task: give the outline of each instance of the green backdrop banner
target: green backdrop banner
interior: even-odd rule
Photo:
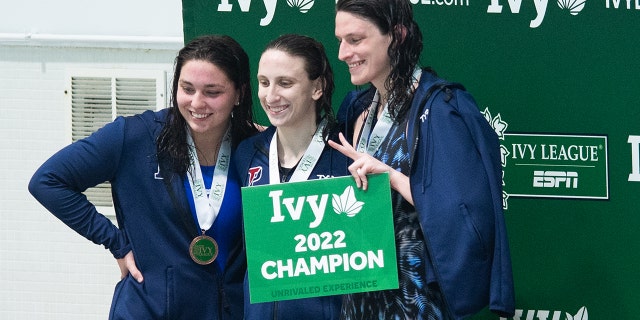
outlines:
[[[432,66],[443,78],[462,83],[472,93],[486,117],[502,138],[504,172],[504,205],[512,253],[516,291],[517,319],[635,319],[640,317],[637,310],[640,257],[640,208],[637,204],[640,187],[640,60],[638,54],[640,3],[636,0],[410,0],[424,35],[423,65]],[[324,42],[335,72],[336,90],[333,101],[336,109],[347,90],[352,90],[346,66],[337,59],[338,44],[334,34],[334,1],[220,0],[216,1],[182,0],[185,41],[202,34],[223,33],[235,37],[249,53],[255,75],[260,53],[268,41],[284,33],[303,33]],[[255,109],[260,122],[268,123],[255,98]],[[484,311],[477,319],[499,319]],[[551,159],[551,148],[555,148],[556,159]]]

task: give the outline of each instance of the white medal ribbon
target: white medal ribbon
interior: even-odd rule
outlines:
[[[189,147],[190,161],[191,159],[190,169],[187,174],[194,202],[199,225],[201,230],[205,231],[209,229],[217,217],[221,207],[225,192],[227,181],[227,175],[229,170],[231,150],[231,127],[229,127],[226,132],[221,143],[216,162],[210,192],[207,196],[202,173],[199,163],[195,146],[190,132],[187,128],[187,142]]]
[[[318,127],[310,143],[294,172],[288,182],[307,181],[313,169],[317,163],[325,145],[322,135],[322,133],[327,123],[327,119],[325,118]],[[270,143],[269,156],[269,176],[270,184],[277,184],[281,183],[280,179],[277,140],[277,128]]]
[[[366,152],[370,155],[373,155],[389,132],[393,124],[393,120],[388,111],[388,103],[385,103],[380,118],[376,124],[372,132],[371,130],[374,118],[377,113],[377,108],[379,101],[380,95],[377,89],[374,98],[371,104],[369,113],[365,121],[357,147],[358,152]]]
[[[388,134],[394,122],[388,110],[388,100],[384,106],[380,118],[371,131],[372,125],[378,110],[378,105],[380,98],[380,94],[377,89],[375,95],[370,106],[370,110],[365,121],[357,146],[357,151],[362,152],[366,152],[370,155],[374,154],[380,146]],[[422,71],[420,68],[415,68],[413,74],[413,85],[415,86],[419,81]]]

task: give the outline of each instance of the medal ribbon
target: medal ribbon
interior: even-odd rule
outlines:
[[[371,131],[374,118],[376,116],[378,109],[378,105],[380,98],[380,94],[377,89],[371,104],[369,113],[364,123],[360,138],[357,145],[357,150],[360,152],[366,152],[370,155],[374,154],[380,146],[388,134],[394,122],[388,110],[388,101],[384,104],[381,117]],[[415,68],[413,75],[413,86],[417,85],[422,72],[421,68]]]
[[[218,154],[215,167],[210,192],[207,196],[202,173],[199,163],[195,146],[190,132],[187,128],[187,141],[189,148],[189,153],[191,162],[189,170],[187,174],[196,210],[199,225],[203,233],[210,228],[217,217],[221,207],[225,192],[227,181],[227,176],[229,169],[231,150],[231,127],[229,126],[222,140]]]
[[[327,124],[327,120],[325,117],[318,127],[311,141],[299,163],[291,177],[289,182],[304,181],[308,179],[312,170],[316,165],[325,145],[322,135],[323,130]],[[270,184],[280,184],[278,151],[277,142],[277,128],[270,143],[269,160],[269,172]]]

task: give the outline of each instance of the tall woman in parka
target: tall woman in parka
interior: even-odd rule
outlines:
[[[252,102],[248,56],[238,43],[228,36],[203,36],[188,43],[177,55],[173,79],[171,107],[157,112],[148,111],[131,117],[119,117],[90,136],[64,148],[51,157],[36,171],[29,184],[29,190],[49,211],[82,236],[110,250],[120,267],[122,279],[115,287],[109,319],[243,319],[243,280],[246,269],[241,228],[241,208],[239,180],[233,167],[229,168],[231,152],[240,141],[256,132],[252,119]],[[110,181],[118,226],[98,212],[96,208],[81,192],[105,181]],[[224,186],[208,195],[212,184]]]
[[[364,90],[349,92],[338,111],[338,120],[350,124],[345,130],[347,137],[341,137],[341,144],[328,142],[335,148],[354,160],[349,169],[359,187],[367,188],[366,174],[389,172],[392,190],[400,288],[396,290],[377,291],[347,295],[343,303],[343,315],[348,319],[459,319],[471,316],[487,306],[502,317],[514,314],[514,292],[510,256],[502,208],[501,167],[499,142],[496,134],[479,111],[473,99],[461,86],[448,85],[427,68],[422,70],[417,64],[422,50],[422,35],[414,19],[410,2],[405,0],[339,0],[336,5],[335,34],[340,43],[338,59],[347,63],[353,85],[372,85]]]

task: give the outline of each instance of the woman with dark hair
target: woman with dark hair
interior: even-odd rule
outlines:
[[[331,100],[334,87],[332,70],[322,44],[307,36],[288,34],[275,39],[267,45],[260,58],[257,77],[259,86],[258,93],[259,100],[271,123],[265,131],[242,142],[236,152],[236,161],[243,186],[251,186],[308,180],[347,175],[347,158],[340,153],[326,145],[326,140],[335,135],[336,126],[331,105]],[[331,296],[252,304],[249,298],[248,282],[245,282],[245,316],[247,320],[258,319],[312,319],[338,319],[341,306],[341,296]],[[297,166],[301,163],[310,164]]]
[[[344,131],[347,136],[340,136],[340,144],[330,141],[330,145],[352,159],[349,169],[358,186],[367,189],[367,174],[388,172],[391,184],[399,275],[399,289],[345,295],[343,313],[346,319],[459,319],[471,316],[487,306],[502,317],[514,314],[514,292],[510,256],[502,205],[502,172],[498,137],[481,113],[472,97],[461,85],[451,84],[437,77],[431,69],[418,67],[422,46],[422,34],[414,19],[410,2],[405,0],[339,0],[336,5],[335,34],[340,43],[338,58],[348,65],[351,81],[356,86],[371,84],[368,88],[349,92],[338,112],[338,121],[347,123]]]
[[[79,234],[111,251],[121,270],[121,280],[116,286],[109,319],[243,319],[242,283],[246,270],[241,223],[240,184],[231,158],[232,152],[241,140],[258,132],[252,121],[252,105],[248,56],[239,44],[229,36],[203,36],[193,40],[180,50],[175,61],[171,107],[157,112],[149,111],[130,117],[119,117],[90,136],[64,148],[51,157],[36,171],[29,184],[29,190],[48,210]],[[118,226],[98,212],[96,208],[81,192],[104,181],[110,181]]]

